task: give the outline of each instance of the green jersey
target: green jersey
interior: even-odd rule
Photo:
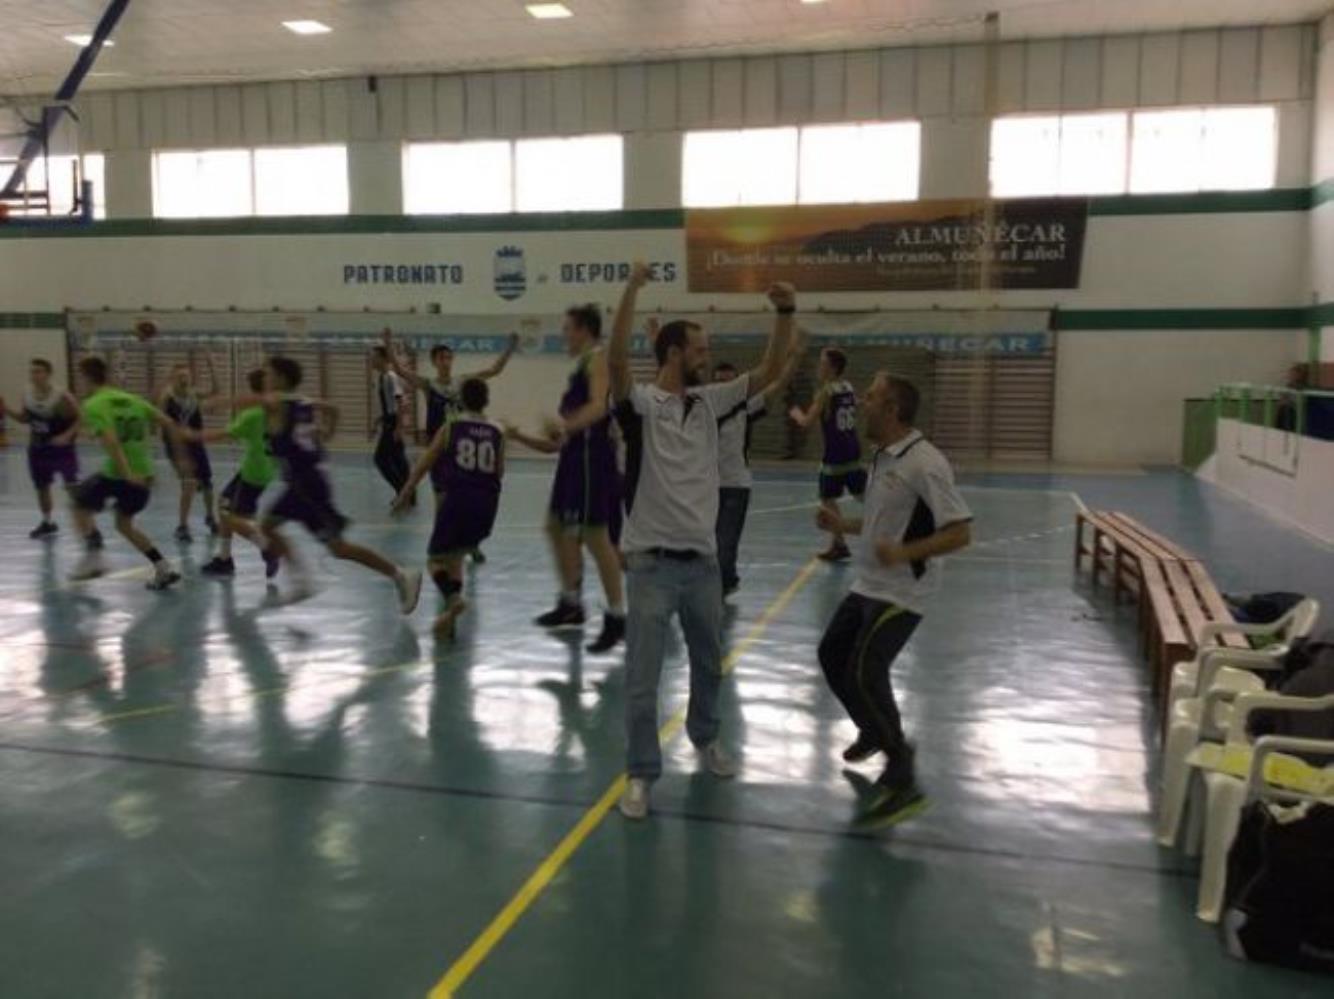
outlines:
[[[263,407],[257,406],[240,411],[228,427],[226,433],[244,446],[243,454],[239,470],[240,478],[249,485],[265,487],[276,477],[277,468],[269,447],[267,428],[267,415]]]
[[[112,432],[120,443],[131,473],[138,478],[151,478],[155,472],[148,444],[151,431],[156,422],[154,407],[141,397],[115,388],[103,387],[83,402],[83,420],[99,436],[108,431]],[[109,457],[102,471],[106,477],[116,479],[123,477],[114,459]]]

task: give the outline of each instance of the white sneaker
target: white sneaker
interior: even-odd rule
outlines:
[[[89,580],[102,576],[105,572],[105,567],[100,552],[90,551],[85,554],[69,577],[71,581],[77,582]]]
[[[649,809],[649,785],[647,781],[641,778],[630,778],[618,804],[619,810],[627,819],[636,820],[643,820],[647,816]]]
[[[424,576],[420,570],[400,570],[395,580],[399,596],[401,612],[405,615],[411,614],[416,608],[419,601]]]
[[[697,750],[697,754],[702,765],[713,775],[720,778],[730,778],[735,777],[738,771],[738,765],[736,761],[722,746],[717,740]]]

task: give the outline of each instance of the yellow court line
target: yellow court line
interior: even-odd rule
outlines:
[[[428,999],[450,999],[485,960],[608,814],[623,792],[627,778],[623,772],[611,784],[594,805],[590,807],[550,854],[543,860],[515,894],[463,953],[455,961],[428,994]],[[723,664],[723,674],[732,672],[737,662],[761,636],[775,617],[780,614],[809,579],[819,563],[813,558],[771,603],[741,641],[731,649]],[[686,710],[683,706],[661,726],[659,734],[662,741],[667,741],[679,732],[685,722]]]

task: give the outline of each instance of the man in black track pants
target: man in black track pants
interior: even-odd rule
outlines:
[[[949,461],[914,427],[921,397],[911,382],[879,371],[863,402],[868,436],[877,445],[869,464],[863,518],[844,518],[835,510],[821,508],[816,521],[823,530],[863,536],[853,586],[827,627],[819,647],[819,661],[830,686],[860,730],[857,739],[842,755],[849,763],[862,762],[883,751],[888,758],[873,795],[856,824],[865,829],[896,823],[926,808],[926,798],[916,783],[913,746],[907,741],[891,685],[890,667],[921,621],[926,601],[939,585],[938,557],[966,547],[971,541],[971,513],[958,491]]]
[[[375,467],[397,495],[407,481],[411,470],[406,456],[405,435],[410,424],[407,394],[403,380],[393,371],[388,348],[378,345],[372,348],[371,365],[374,373],[375,413],[377,436],[374,458]],[[407,505],[415,506],[415,493]]]

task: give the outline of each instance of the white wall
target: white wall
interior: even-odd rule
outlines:
[[[1314,184],[1334,180],[1334,15],[1329,15],[1318,26],[1318,44],[1312,108],[1311,175]],[[1334,200],[1316,206],[1310,213],[1308,291],[1311,300],[1318,302],[1334,301]],[[1320,331],[1319,355],[1322,361],[1334,361],[1334,329],[1326,328]],[[1304,342],[1297,360],[1306,360],[1307,346]]]
[[[1058,339],[1054,460],[1079,465],[1175,464],[1179,460],[1183,429],[1184,399],[1211,396],[1219,384],[1227,382],[1275,383],[1291,362],[1291,336],[1282,331],[1063,331]]]
[[[87,93],[75,102],[81,123],[66,141],[113,154],[162,148],[196,148],[325,142],[398,145],[405,141],[618,132],[631,136],[627,160],[627,208],[673,207],[679,204],[679,133],[691,129],[917,117],[924,121],[923,197],[984,194],[988,122],[983,116],[984,50],[979,44],[405,77],[381,77],[373,93],[365,78]],[[1315,25],[1275,25],[1250,28],[1011,42],[999,48],[997,107],[1000,113],[1260,102],[1276,104],[1282,117],[1279,186],[1303,186],[1310,175],[1310,107],[1314,84]],[[143,216],[145,184],[132,184],[123,173],[108,185],[110,218]],[[354,168],[353,202],[372,213],[383,210],[391,193],[384,182]],[[126,169],[146,169],[141,159],[118,161]],[[371,189],[357,192],[363,178]]]
[[[1201,471],[1202,476],[1284,520],[1327,542],[1334,543],[1334,506],[1328,499],[1334,492],[1334,442],[1326,441],[1248,425],[1229,419],[1219,421],[1216,456]],[[1274,462],[1259,463],[1255,457],[1273,456]]]

